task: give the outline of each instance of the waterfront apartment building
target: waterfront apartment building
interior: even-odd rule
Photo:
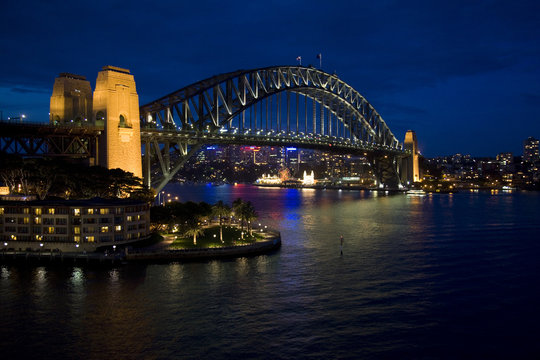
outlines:
[[[3,248],[19,250],[58,249],[64,251],[93,251],[102,246],[120,245],[148,238],[150,232],[149,228],[150,220],[149,205],[144,202],[120,199],[106,199],[96,198],[88,200],[0,201],[0,237]]]
[[[533,162],[540,160],[539,144],[539,140],[535,138],[531,137],[529,137],[524,141],[523,158],[524,161]]]

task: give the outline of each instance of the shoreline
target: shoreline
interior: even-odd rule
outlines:
[[[246,245],[239,245],[223,247],[207,248],[149,251],[132,251],[118,252],[110,254],[93,252],[86,253],[76,252],[62,252],[50,251],[46,252],[8,251],[4,251],[0,252],[0,263],[20,263],[22,262],[30,264],[73,264],[114,265],[138,263],[200,262],[211,260],[227,259],[262,255],[271,253],[278,250],[281,246],[281,237],[280,233],[274,233],[273,236],[265,240]]]

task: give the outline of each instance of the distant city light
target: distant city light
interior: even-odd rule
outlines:
[[[289,151],[295,151],[298,149],[295,147],[287,147],[286,150]]]

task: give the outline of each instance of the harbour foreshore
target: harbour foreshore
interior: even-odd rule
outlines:
[[[279,232],[274,232],[264,240],[246,245],[239,245],[223,247],[186,249],[178,249],[148,250],[144,249],[132,250],[125,249],[114,252],[90,252],[86,253],[76,252],[46,251],[32,252],[34,251],[7,251],[5,250],[0,252],[0,262],[27,262],[50,263],[69,263],[116,264],[138,263],[145,262],[151,263],[174,262],[192,262],[216,259],[255,256],[273,252],[281,247],[281,236]]]

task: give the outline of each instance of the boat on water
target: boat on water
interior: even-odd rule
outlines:
[[[424,190],[420,189],[411,189],[407,191],[406,190],[406,195],[409,196],[425,196],[426,194],[426,192]]]

